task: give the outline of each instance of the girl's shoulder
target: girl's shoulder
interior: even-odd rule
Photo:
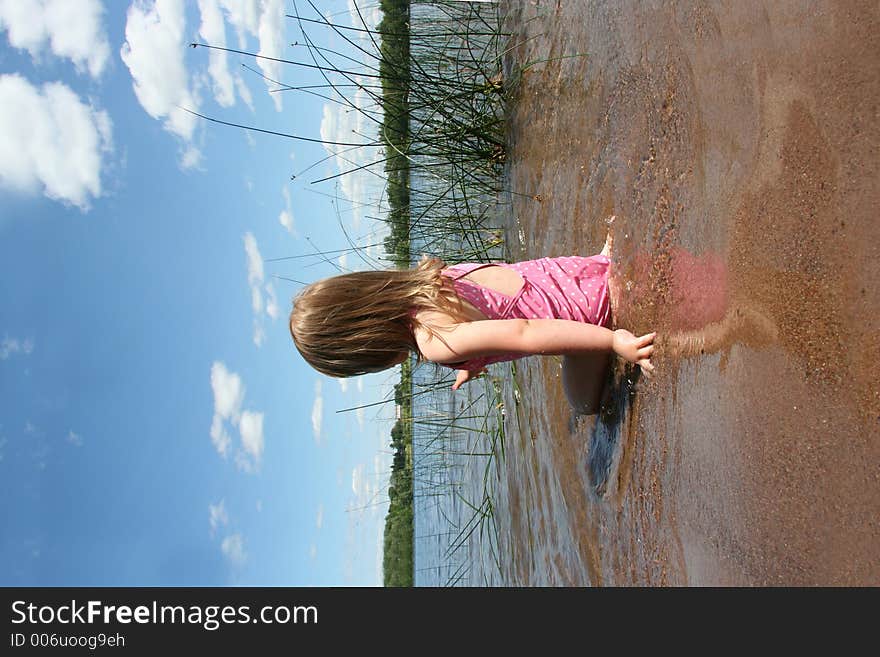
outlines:
[[[425,327],[448,328],[454,326],[458,321],[450,314],[439,310],[420,308],[415,308],[409,311],[410,317],[415,320],[413,331],[415,335],[420,331],[426,331]]]
[[[437,339],[436,331],[451,330],[458,322],[449,314],[438,310],[426,309],[414,309],[410,311],[410,315],[415,321],[412,327],[412,332],[414,340],[421,354],[424,354],[429,347],[428,345]]]

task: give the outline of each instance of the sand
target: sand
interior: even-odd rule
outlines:
[[[657,375],[651,382],[619,366],[609,384],[604,417],[571,418],[559,381],[559,359],[526,358],[518,369],[523,403],[508,398],[507,451],[495,474],[502,583],[583,585],[880,585],[880,325],[880,175],[877,152],[880,141],[880,4],[873,2],[614,3],[555,1],[504,3],[505,23],[515,45],[505,62],[507,84],[515,84],[505,176],[510,210],[506,226],[513,259],[599,252],[605,237],[605,217],[615,214],[614,277],[620,289],[617,324],[638,333],[658,330]],[[531,62],[519,79],[513,73]]]

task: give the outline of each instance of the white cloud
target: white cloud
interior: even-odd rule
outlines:
[[[383,452],[376,452],[373,457],[373,467],[377,477],[380,476],[380,473],[387,473],[390,469],[390,460],[387,464],[383,459]],[[377,488],[378,490],[378,483]]]
[[[182,140],[181,167],[188,168],[198,167],[202,155],[192,142],[197,119],[182,108],[198,111],[200,104],[199,91],[203,83],[210,86],[211,94],[220,106],[229,107],[235,104],[236,94],[254,112],[254,105],[251,91],[239,73],[230,71],[229,53],[215,48],[207,49],[208,65],[206,73],[189,74],[183,56],[189,51],[183,0],[134,0],[128,11],[125,42],[119,54],[131,72],[137,97],[145,111],[155,119],[163,121],[164,127]],[[258,39],[258,54],[264,57],[281,58],[283,54],[285,18],[284,0],[198,0],[200,20],[198,32],[200,39],[208,45],[225,49],[227,26],[237,33],[239,49],[246,49],[248,36]],[[257,64],[265,76],[277,80],[281,72],[281,62],[257,58]],[[278,112],[282,109],[282,95],[274,92],[271,96]],[[276,83],[266,80],[268,89],[276,88]]]
[[[66,440],[73,445],[80,448],[83,444],[83,440],[81,436],[73,431],[69,430]]]
[[[285,203],[285,207],[281,212],[279,218],[279,222],[291,235],[296,236],[297,234],[295,229],[294,220],[292,213],[292,207],[290,194],[287,187],[282,187],[282,193]]]
[[[269,283],[263,285],[265,276],[262,257],[255,237],[251,232],[246,232],[243,238],[247,261],[248,284],[250,285],[251,299],[251,305],[254,316],[254,331],[253,340],[256,347],[261,347],[265,340],[265,334],[262,315],[264,311],[273,321],[279,317],[279,309],[276,295],[273,285]]]
[[[352,490],[356,497],[360,498],[365,491],[364,466],[363,464],[358,464],[352,471],[352,483],[351,481]]]
[[[235,533],[224,538],[221,544],[221,551],[228,560],[235,565],[241,565],[246,561],[247,557],[244,547],[244,541],[241,533]]]
[[[282,55],[285,14],[283,0],[262,0],[261,4],[262,10],[259,21],[258,34],[260,45],[258,55],[265,57],[280,58]],[[280,80],[281,63],[264,59],[257,59],[258,65],[265,76],[272,80]],[[282,111],[282,95],[278,92],[271,94],[277,112]],[[273,83],[266,81],[270,88],[274,87]]]
[[[237,34],[239,49],[246,49],[248,35],[259,41],[258,55],[265,57],[281,58],[283,53],[285,13],[284,0],[199,0],[199,6],[202,17],[201,35],[209,45],[226,47],[224,19]],[[215,96],[234,103],[232,92],[233,84],[241,98],[253,112],[253,102],[249,89],[239,75],[229,75],[226,52],[212,50],[209,56],[209,70],[215,89]],[[257,58],[257,64],[266,77],[276,80],[280,77],[281,63]],[[281,95],[276,93],[271,95],[277,110],[282,110]],[[266,84],[270,90],[278,86],[267,79]]]
[[[264,288],[266,295],[266,305],[265,310],[267,315],[274,320],[278,318],[280,312],[274,287],[270,282]]]
[[[387,214],[387,206],[384,202],[384,192],[381,180],[385,178],[381,165],[371,164],[380,157],[380,151],[373,147],[354,148],[327,144],[325,149],[332,159],[336,172],[343,174],[336,179],[341,196],[350,203],[351,229],[359,233],[366,214],[380,218],[373,223],[380,245],[388,233],[385,222],[380,220]],[[360,143],[371,142],[376,139],[377,131],[374,123],[367,118],[363,112],[355,110],[351,106],[328,101],[323,108],[320,135],[325,142]],[[347,99],[356,107],[369,112],[377,110],[375,103],[364,90],[358,89]],[[357,4],[366,25],[374,28],[381,19],[381,10],[376,2],[368,8],[362,3]],[[349,20],[352,25],[360,29],[364,26],[355,10],[355,4],[350,0],[348,4]],[[368,50],[374,48],[368,37],[362,33],[351,38],[361,40],[362,46]],[[380,254],[379,246],[367,248],[367,255],[375,260]],[[355,81],[362,83],[366,81],[355,76]]]
[[[210,432],[211,441],[218,453],[225,458],[227,456],[231,442],[231,438],[226,429],[222,418],[215,413],[213,417]]]
[[[321,380],[316,380],[314,388],[315,395],[311,415],[311,422],[316,443],[320,444],[322,440],[323,403],[322,388]]]
[[[216,505],[209,504],[209,521],[211,533],[212,537],[218,529],[227,525],[229,520],[227,512],[225,508],[225,501],[223,499]]]
[[[244,396],[244,387],[239,376],[228,371],[224,363],[216,360],[212,365],[210,378],[214,399],[214,413],[210,433],[212,441],[218,453],[225,458],[227,454],[231,443],[231,439],[224,425],[224,420],[236,425],[240,418],[240,411]]]
[[[316,515],[316,527],[319,531],[323,525],[324,509],[323,504],[319,504]]]
[[[351,488],[354,498],[352,505],[358,512],[375,515],[381,515],[382,511],[381,506],[376,504],[380,494],[380,485],[379,480],[381,472],[386,472],[387,468],[383,470],[377,467],[378,460],[374,455],[373,464],[374,470],[368,473],[366,463],[357,464],[352,470],[351,479]]]
[[[180,165],[184,169],[192,169],[196,168],[201,164],[202,158],[202,154],[196,146],[190,144],[185,149],[181,157]]]
[[[255,318],[253,322],[254,326],[253,342],[256,347],[262,347],[265,341],[266,336],[265,331],[259,319]]]
[[[239,426],[244,459],[254,469],[258,468],[261,460],[264,447],[263,422],[264,414],[248,411],[244,411],[241,415]],[[251,471],[246,465],[243,469]]]
[[[356,418],[359,429],[363,432],[365,425],[365,409],[362,407],[358,407],[355,411]]]
[[[54,56],[71,60],[79,71],[87,70],[94,79],[102,74],[110,55],[110,49],[102,23],[103,8],[100,0],[79,0],[75,3],[68,0],[0,0],[0,30],[7,31],[10,45],[16,48],[27,50],[35,60],[48,48]]]
[[[347,392],[349,383],[349,379],[345,378],[339,378],[337,379],[336,379],[339,385],[342,392],[345,393]]]
[[[125,32],[126,40],[120,50],[120,56],[128,68],[133,79],[135,93],[141,105],[150,116],[163,122],[165,129],[180,138],[184,144],[181,166],[188,168],[198,164],[200,156],[192,141],[197,118],[180,108],[198,111],[199,102],[188,75],[184,61],[186,46],[184,41],[185,23],[185,14],[182,0],[158,0],[150,5],[141,0],[136,0],[129,6]]]
[[[11,338],[5,335],[3,339],[0,343],[0,360],[6,360],[12,355],[20,353],[28,356],[33,350],[34,343],[32,338],[25,338],[23,341],[16,338]]]
[[[224,107],[232,106],[235,102],[234,81],[228,67],[227,54],[224,50],[212,49],[208,51],[209,63],[208,71],[212,82],[214,97],[218,104]],[[226,40],[225,25],[222,11],[218,0],[198,0],[198,5],[201,18],[199,33],[201,37],[209,46],[226,47]]]
[[[355,0],[347,0],[347,7],[352,25],[360,29],[365,27],[364,22],[367,29],[375,30],[382,18],[382,13],[378,2],[365,7],[363,1],[359,5],[355,6]],[[362,45],[366,48],[369,44],[369,37],[362,34],[361,39]]]
[[[208,50],[209,65],[208,72],[211,80],[214,97],[218,104],[224,107],[229,107],[235,104],[236,93],[252,112],[254,111],[253,99],[249,88],[239,73],[230,73],[227,51],[213,48]],[[240,5],[240,0],[198,0],[201,23],[199,33],[206,44],[220,48],[227,48],[226,31],[226,17],[231,17],[236,5]],[[255,5],[249,12],[256,11]],[[246,137],[251,138],[248,132]],[[253,28],[256,29],[256,21]]]
[[[253,312],[258,315],[262,311],[263,307],[263,299],[261,291],[258,287],[251,287],[252,306]]]
[[[214,401],[215,413],[223,419],[229,419],[237,423],[245,392],[241,379],[238,374],[229,372],[224,363],[216,360],[212,365],[211,372],[211,384],[214,395]]]
[[[227,14],[227,18],[237,31],[239,47],[241,49],[245,48],[246,44],[247,33],[255,35],[257,31],[260,9],[261,0],[221,0],[223,7]]]
[[[313,560],[316,558],[317,554],[317,547],[313,542],[311,545],[310,543],[309,554],[310,558]]]
[[[325,150],[331,156],[338,172],[344,174],[337,178],[341,195],[351,203],[351,223],[353,230],[359,231],[365,208],[369,207],[369,194],[374,197],[376,205],[370,210],[374,214],[380,214],[379,202],[382,196],[382,190],[378,183],[377,173],[382,172],[381,165],[366,166],[378,159],[379,151],[375,146],[355,148],[325,144]],[[375,133],[375,129],[362,112],[356,110],[346,105],[328,102],[323,107],[320,134],[321,139],[326,142],[349,143],[365,143],[372,140],[371,133]],[[374,105],[365,92],[358,90],[350,100],[355,106],[365,109],[372,109]],[[357,167],[367,167],[354,172]]]
[[[101,174],[104,155],[112,150],[112,127],[108,114],[85,103],[65,84],[58,82],[47,83],[38,89],[18,74],[0,75],[0,185],[29,194],[41,192],[49,198],[74,205],[84,211],[88,209],[91,200],[102,195]]]
[[[210,431],[211,441],[220,456],[227,458],[232,446],[232,438],[226,424],[239,428],[240,445],[235,454],[235,463],[238,468],[249,473],[256,472],[259,468],[265,443],[263,429],[264,413],[250,410],[242,410],[245,392],[245,388],[239,375],[228,370],[223,362],[215,361],[211,369],[211,383],[214,400],[214,412]]]
[[[251,112],[255,111],[252,95],[249,89],[243,79],[239,74],[235,74],[234,79],[235,87],[239,96],[246,105],[247,105]],[[245,135],[249,145],[254,146],[255,142],[250,130],[247,130]]]
[[[262,282],[264,275],[263,264],[256,240],[252,233],[248,232],[243,237],[246,253],[248,257],[248,279],[249,283]]]

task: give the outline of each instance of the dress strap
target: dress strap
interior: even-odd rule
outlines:
[[[522,285],[515,295],[508,298],[500,313],[500,319],[507,319],[511,311],[515,305],[523,295],[529,282],[521,275],[523,279]]]
[[[452,280],[457,280],[468,274],[469,274],[476,270],[490,266],[497,266],[499,263],[462,263],[448,267],[447,267],[445,271],[452,272],[451,276]]]

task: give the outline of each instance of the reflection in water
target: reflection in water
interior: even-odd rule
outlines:
[[[588,474],[593,487],[597,494],[604,497],[608,492],[608,482],[616,478],[617,473],[612,471],[613,467],[619,466],[614,457],[620,453],[618,449],[624,420],[631,416],[631,405],[635,395],[635,386],[642,374],[638,367],[628,366],[614,372],[607,383],[604,393],[600,412],[595,418],[589,445]]]
[[[619,305],[650,307],[654,310],[652,320],[662,327],[665,333],[699,330],[712,323],[720,322],[728,312],[730,304],[729,276],[726,261],[716,252],[706,252],[698,256],[681,247],[668,245],[665,239],[651,251],[643,250],[626,256],[621,268],[626,274],[616,274],[616,286],[622,290]],[[675,236],[671,230],[666,235]]]
[[[622,288],[626,290],[619,302],[631,306],[648,303],[657,309],[654,321],[661,333],[658,340],[658,346],[666,358],[684,358],[729,351],[736,344],[755,349],[769,347],[778,340],[778,330],[773,321],[750,301],[735,295],[730,289],[729,274],[726,262],[717,252],[706,252],[698,256],[681,247],[671,247],[656,253],[638,252],[633,259],[632,273]]]

